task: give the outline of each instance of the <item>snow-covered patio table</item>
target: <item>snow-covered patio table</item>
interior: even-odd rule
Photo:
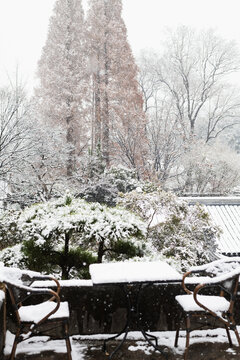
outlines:
[[[142,282],[140,283],[149,282],[173,282],[182,280],[182,275],[178,273],[175,269],[165,262],[161,261],[155,261],[151,262],[122,262],[110,263],[94,264],[90,265],[90,271],[91,277],[93,284],[98,284],[133,283]]]
[[[103,350],[106,351],[106,342],[116,338],[122,334],[124,335],[120,343],[112,353],[109,358],[111,359],[121,346],[126,339],[129,331],[131,322],[134,322],[137,326],[138,330],[141,331],[144,337],[156,350],[160,351],[165,358],[167,358],[167,354],[160,349],[157,342],[157,338],[147,333],[141,325],[141,314],[139,311],[139,304],[141,295],[145,288],[151,284],[156,283],[162,284],[166,283],[181,282],[183,276],[168,264],[162,261],[154,261],[152,262],[122,262],[98,264],[94,264],[90,265],[90,272],[93,285],[110,285],[114,284],[120,287],[125,294],[127,306],[127,317],[125,326],[119,333],[105,340],[104,343]],[[137,289],[136,293],[132,292],[132,287],[134,284]],[[151,342],[154,340],[155,343]]]

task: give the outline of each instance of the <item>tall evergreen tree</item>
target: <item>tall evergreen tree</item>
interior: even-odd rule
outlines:
[[[87,132],[84,108],[87,85],[85,76],[86,70],[84,15],[81,0],[57,0],[55,5],[54,12],[50,20],[48,35],[38,66],[38,75],[40,80],[40,84],[36,90],[37,103],[38,110],[42,117],[45,123],[62,130],[63,138],[63,143],[68,144],[68,152],[66,168],[67,175],[71,177],[76,165],[76,156],[87,141]]]
[[[142,108],[142,97],[139,90],[137,80],[137,74],[138,70],[130,47],[127,38],[126,28],[123,20],[121,16],[122,8],[122,0],[90,0],[89,4],[90,6],[87,19],[87,38],[89,62],[91,65],[91,80],[93,96],[92,129],[92,145],[94,149],[100,146],[104,159],[108,165],[119,160],[128,165],[138,168],[142,163],[142,159],[145,146],[145,117]]]

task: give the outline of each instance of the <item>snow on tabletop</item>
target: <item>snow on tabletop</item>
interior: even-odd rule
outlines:
[[[168,281],[179,281],[182,279],[182,275],[177,272],[176,270],[166,263],[162,261],[156,261],[152,262],[123,262],[100,264],[94,264],[90,265],[90,272],[93,284],[121,283],[142,282],[146,282],[157,281],[161,282]]]

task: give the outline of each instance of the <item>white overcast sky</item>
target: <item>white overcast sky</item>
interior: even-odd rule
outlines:
[[[240,44],[240,22],[239,20],[240,0],[123,0],[123,16],[127,28],[129,41],[136,56],[141,49],[148,48],[156,49],[160,48],[160,42],[162,38],[165,27],[173,27],[183,24],[199,28],[214,28],[221,35],[226,38],[236,40]],[[7,73],[13,78],[17,64],[18,65],[20,77],[24,82],[28,83],[28,88],[32,86],[38,60],[41,54],[41,50],[46,40],[49,17],[51,16],[55,0],[0,0],[0,86],[7,82]]]

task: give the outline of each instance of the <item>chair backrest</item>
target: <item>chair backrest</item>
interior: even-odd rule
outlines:
[[[217,276],[221,275],[225,273],[228,273],[236,269],[240,266],[240,257],[228,257],[230,258],[223,257],[225,258],[209,263],[206,267],[205,272],[211,276]]]
[[[239,281],[240,271],[240,266],[233,270],[213,278],[206,279],[205,283],[198,284],[195,288],[193,292],[194,299],[199,306],[203,308],[216,317],[218,317],[218,315],[212,311],[210,307],[209,308],[205,305],[202,304],[198,297],[202,291],[207,289],[209,291],[210,289],[214,290],[219,289],[221,290],[219,295],[226,297],[229,302],[229,309],[224,313],[232,313],[237,294]],[[226,320],[220,319],[224,322]]]
[[[192,292],[186,285],[187,280],[190,275],[194,277],[195,281],[195,285],[199,281],[204,282],[208,279],[212,279],[222,277],[223,281],[217,285],[225,292],[232,296],[231,293],[235,290],[236,284],[235,282],[237,281],[234,277],[230,280],[231,273],[235,271],[235,269],[238,274],[238,269],[240,269],[240,257],[224,257],[220,259],[203,265],[193,267],[187,272],[183,275],[182,286],[186,293],[190,294]],[[203,277],[203,280],[198,280],[199,276]],[[194,283],[194,281],[189,281],[188,279],[188,283]]]
[[[219,283],[219,287],[224,292],[230,296],[231,301],[235,300],[235,297],[237,293],[239,279],[240,267],[240,258],[233,257],[225,258],[210,263],[206,265],[205,271],[205,275],[209,276],[216,279],[222,276],[223,281]]]
[[[19,308],[31,297],[37,297],[37,302],[35,299],[33,303],[31,299],[30,305],[38,303],[42,303],[46,301],[56,301],[56,306],[53,312],[57,311],[57,310],[60,305],[60,297],[59,299],[60,286],[58,281],[50,276],[44,276],[40,274],[32,277],[28,274],[24,274],[27,275],[20,280],[18,278],[16,281],[10,280],[5,280],[4,283],[6,285],[15,315],[18,322],[20,324]],[[57,286],[57,290],[55,291],[51,289],[47,288],[43,288],[31,287],[31,284],[37,280],[53,280]]]
[[[237,294],[239,278],[239,275],[236,276],[231,278],[230,278],[224,281],[219,285],[222,290],[226,293],[227,293],[232,297],[236,295]]]
[[[6,281],[5,283],[11,302],[14,313],[19,324],[20,322],[20,317],[18,311],[19,308],[23,299],[23,293],[19,288],[14,286],[13,284]]]

